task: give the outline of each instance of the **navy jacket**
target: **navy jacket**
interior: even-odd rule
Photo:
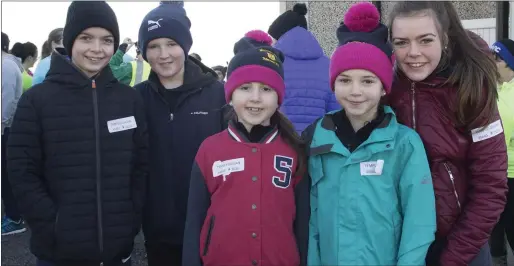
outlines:
[[[146,241],[182,245],[186,214],[189,185],[192,165],[198,149],[204,139],[225,129],[227,124],[224,118],[228,106],[225,101],[223,85],[216,80],[216,73],[198,61],[190,57],[185,62],[184,85],[172,90],[165,91],[156,74],[151,72],[148,80],[135,86],[136,90],[140,92],[144,100],[147,115],[149,136],[150,171],[147,195],[147,203],[144,208],[143,229]],[[174,93],[173,102],[170,102],[168,93]]]

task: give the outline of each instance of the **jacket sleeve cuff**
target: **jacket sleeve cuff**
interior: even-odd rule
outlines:
[[[128,44],[124,43],[123,43],[120,45],[119,46],[118,50],[123,51],[121,52],[126,53],[127,47],[128,49]]]

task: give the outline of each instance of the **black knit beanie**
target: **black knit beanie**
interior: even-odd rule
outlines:
[[[272,36],[276,40],[280,39],[281,36],[290,30],[298,26],[302,27],[307,29],[307,21],[305,17],[307,13],[307,6],[303,3],[298,3],[294,5],[293,10],[289,10],[280,15],[271,25],[268,30],[268,34]]]
[[[69,6],[63,33],[63,44],[67,53],[71,58],[73,44],[78,35],[83,31],[89,28],[96,27],[104,28],[112,34],[114,38],[114,47],[118,48],[120,38],[118,22],[115,14],[111,7],[104,1],[74,1]]]

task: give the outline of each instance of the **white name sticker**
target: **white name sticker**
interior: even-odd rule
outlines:
[[[226,175],[227,177],[230,173],[244,171],[244,158],[236,158],[238,159],[234,159],[223,161],[217,161],[213,163],[212,169],[213,173],[213,177],[223,176],[223,181],[226,181]]]
[[[503,132],[502,123],[501,125],[501,120],[498,120],[484,127],[471,130],[473,142],[477,142],[491,138],[498,135]]]
[[[137,125],[134,116],[129,116],[131,117],[127,117],[113,120],[107,122],[108,129],[109,133],[113,133],[121,131],[129,130],[135,128],[137,128]]]
[[[381,175],[383,170],[384,162],[384,160],[376,160],[378,161],[362,162],[360,164],[360,171],[362,176],[368,176],[377,175]]]

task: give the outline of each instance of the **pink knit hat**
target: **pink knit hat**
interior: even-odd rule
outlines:
[[[347,70],[356,69],[360,69],[367,70],[375,74],[381,81],[384,87],[385,92],[389,93],[391,89],[393,77],[393,54],[391,46],[387,41],[388,35],[388,31],[386,26],[380,23],[380,16],[376,7],[372,4],[368,2],[362,2],[352,5],[345,15],[344,19],[337,31],[337,35],[340,46],[336,49],[331,58],[329,71],[331,88],[334,90],[334,83],[338,75]]]

